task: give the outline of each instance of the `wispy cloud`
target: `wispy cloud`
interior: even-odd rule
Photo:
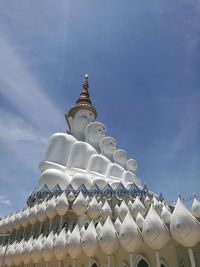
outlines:
[[[33,72],[30,71],[30,67],[25,60],[21,54],[19,50],[10,43],[8,39],[5,35],[1,34],[0,37],[0,56],[1,60],[0,69],[0,93],[4,95],[11,103],[17,107],[26,118],[37,126],[42,129],[49,130],[56,128],[58,129],[62,127],[63,123],[63,115],[59,107],[45,94],[40,85],[35,78]]]
[[[0,69],[0,94],[9,102],[9,106],[3,104],[0,110],[0,137],[1,157],[0,166],[1,172],[0,183],[1,181],[0,204],[5,204],[0,206],[1,214],[6,212],[10,209],[19,208],[25,201],[28,191],[36,186],[39,174],[38,165],[44,152],[46,144],[48,141],[48,135],[56,131],[62,131],[63,124],[63,115],[60,109],[49,97],[38,81],[23,55],[22,49],[13,45],[5,35],[0,34],[0,56],[1,60]],[[9,108],[10,104],[14,109]],[[11,202],[14,203],[11,207]],[[15,184],[15,191],[13,186]]]
[[[40,132],[33,128],[23,120],[19,117],[7,112],[0,110],[1,117],[0,118],[0,140],[2,140],[10,143],[22,141],[33,142],[37,143],[46,144],[46,139]]]
[[[1,184],[0,193],[0,204],[6,204],[10,206],[6,210],[4,206],[0,205],[0,215],[8,212],[8,210],[13,210],[20,207],[25,204],[25,200],[28,194],[28,191],[36,186],[39,175],[38,166],[44,152],[48,138],[39,130],[33,127],[27,123],[21,118],[16,115],[0,110],[1,117],[0,118],[0,139],[1,155],[0,167],[1,171],[0,180]]]
[[[176,157],[178,152],[182,150],[190,148],[190,146],[194,143],[197,138],[197,132],[198,134],[200,124],[199,119],[199,113],[197,100],[199,99],[199,95],[195,95],[190,99],[189,104],[186,106],[185,111],[185,115],[184,113],[182,117],[182,121],[180,124],[179,130],[174,138],[174,140],[172,140],[170,149],[169,149],[171,157]]]
[[[48,139],[42,132],[36,128],[34,128],[29,124],[27,123],[21,118],[16,115],[10,113],[2,110],[0,110],[1,117],[0,120],[0,143],[2,147],[6,147],[6,151],[11,154],[15,157],[17,161],[20,161],[27,164],[23,165],[30,168],[34,168],[37,166],[35,162],[40,160],[42,152],[47,143]]]
[[[12,205],[10,201],[7,197],[8,196],[2,195],[0,195],[0,204],[11,205]]]

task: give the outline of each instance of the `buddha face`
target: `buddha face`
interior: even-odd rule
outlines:
[[[71,120],[71,125],[72,133],[79,133],[84,132],[85,127],[94,120],[94,115],[91,111],[85,109],[77,111],[72,121]]]
[[[106,131],[106,126],[103,124],[99,122],[91,122],[91,123],[87,125],[85,129],[85,133],[86,141],[92,144],[99,144],[101,139],[106,136],[107,132]]]
[[[126,164],[128,171],[133,172],[134,173],[137,169],[137,161],[133,159],[129,159],[126,163]]]
[[[103,154],[109,155],[113,155],[113,154],[116,149],[116,140],[114,138],[110,137],[103,137],[100,142],[100,147],[102,155]]]
[[[114,152],[113,156],[115,163],[120,164],[122,166],[124,166],[126,162],[126,151],[122,149],[118,149]]]

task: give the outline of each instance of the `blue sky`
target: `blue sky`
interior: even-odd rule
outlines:
[[[76,0],[44,1],[17,0],[10,1],[2,0],[0,4],[0,171],[0,216],[23,207],[28,194],[37,184],[39,177],[38,165],[50,135],[55,132],[65,131],[67,127],[63,115],[74,103],[80,91],[84,73],[89,73],[90,94],[98,113],[98,120],[106,124],[108,129],[108,134],[116,138],[118,147],[126,150],[129,158],[135,158],[138,162],[138,174],[151,190],[157,193],[162,192],[166,200],[176,200],[178,191],[185,197],[200,190],[200,122],[199,118],[200,106],[200,0],[135,0],[119,1]]]

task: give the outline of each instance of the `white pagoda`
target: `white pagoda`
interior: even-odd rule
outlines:
[[[133,159],[126,159],[126,151],[117,147],[116,139],[107,134],[107,128],[103,123],[96,121],[97,111],[90,101],[88,78],[86,74],[80,95],[76,103],[65,116],[68,124],[69,129],[67,133],[56,133],[51,136],[44,156],[39,166],[41,173],[37,189],[29,195],[26,207],[18,212],[6,216],[0,220],[0,266],[41,267],[200,267],[200,203],[194,198],[191,212],[185,207],[180,196],[175,206],[168,206],[162,195],[159,196],[148,190],[136,173],[138,163]]]

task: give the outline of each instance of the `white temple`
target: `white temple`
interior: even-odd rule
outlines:
[[[192,267],[200,267],[200,203],[194,198],[191,212],[186,208],[179,196],[175,206],[168,206],[162,196],[158,196],[150,191],[143,185],[141,180],[137,175],[137,162],[133,159],[127,159],[125,150],[117,147],[116,139],[110,136],[105,124],[96,121],[97,112],[91,102],[88,90],[88,76],[85,77],[81,93],[74,107],[73,106],[65,116],[69,127],[68,133],[56,133],[51,136],[44,156],[39,166],[41,173],[36,191],[32,192],[27,200],[27,207],[0,220],[0,266],[45,267]]]

